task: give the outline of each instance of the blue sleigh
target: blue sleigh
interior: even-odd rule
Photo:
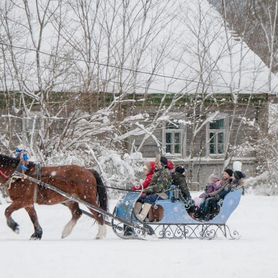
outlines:
[[[154,210],[159,208],[162,214],[158,221],[150,222],[140,222],[133,213],[134,206],[140,195],[138,192],[130,192],[121,200],[117,204],[114,210],[114,215],[118,218],[134,224],[138,226],[142,225],[149,228],[159,238],[177,239],[178,238],[190,238],[213,239],[219,234],[220,234],[227,238],[234,239],[238,239],[240,234],[236,231],[231,232],[230,228],[226,224],[230,216],[237,207],[240,201],[242,193],[242,189],[240,188],[232,191],[227,194],[222,202],[219,201],[219,211],[212,220],[204,221],[197,220],[191,217],[186,210],[184,202],[179,200],[171,201],[170,199],[164,200],[158,200],[154,206]],[[126,236],[125,231],[127,227],[120,222],[113,221],[112,228],[117,235],[122,238],[130,238],[130,235]],[[133,229],[133,234],[135,238],[141,238],[141,230]]]

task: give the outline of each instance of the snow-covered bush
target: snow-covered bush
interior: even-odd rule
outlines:
[[[46,164],[53,165],[59,165],[74,164],[89,168],[93,168],[99,172],[102,178],[104,183],[108,188],[111,187],[123,189],[130,189],[132,185],[137,185],[141,182],[140,177],[142,176],[143,162],[142,153],[135,153],[129,154],[125,153],[120,150],[110,149],[99,143],[87,145],[87,148],[80,149],[68,150],[66,153],[62,152],[56,152],[48,158]],[[124,191],[118,191],[114,189],[109,189],[109,193],[115,197],[122,193],[127,193]]]
[[[258,164],[257,171],[258,175],[254,177],[250,177],[247,181],[249,187],[248,191],[253,193],[260,194],[271,195],[278,194],[278,124],[278,108],[277,104],[269,104],[269,121],[268,132],[266,133],[261,132],[257,141],[251,147],[249,143],[249,148],[256,152],[256,156],[258,157]]]

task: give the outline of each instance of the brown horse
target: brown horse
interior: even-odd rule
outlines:
[[[62,233],[62,238],[69,235],[82,213],[77,202],[69,200],[61,195],[49,189],[43,187],[26,179],[19,178],[9,184],[8,191],[12,203],[5,209],[5,214],[7,221],[7,225],[15,232],[19,232],[19,225],[15,222],[11,216],[14,211],[23,208],[27,211],[34,226],[34,232],[31,236],[31,239],[41,239],[42,235],[42,229],[38,221],[37,214],[34,207],[35,203],[42,205],[64,204],[69,208],[72,214],[72,218],[66,225]],[[96,171],[87,169],[76,165],[54,166],[43,167],[39,170],[34,163],[29,162],[28,169],[26,175],[37,178],[46,183],[50,184],[71,195],[79,198],[106,211],[107,211],[107,195],[106,190],[99,175]],[[9,179],[19,165],[19,160],[11,157],[0,154],[0,185],[4,183],[9,183]],[[104,238],[106,234],[106,228],[103,216],[89,208],[93,216],[96,220],[98,224],[98,233],[96,237],[98,239]]]

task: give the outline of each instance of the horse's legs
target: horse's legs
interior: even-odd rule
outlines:
[[[67,202],[65,202],[64,205],[65,205],[70,209],[72,214],[72,218],[65,226],[62,233],[62,238],[64,238],[68,236],[72,231],[72,230],[76,224],[78,220],[81,216],[82,215],[82,211],[81,211],[77,202],[69,201]]]
[[[30,239],[34,239],[34,240],[43,238],[42,237],[42,234],[43,232],[41,227],[38,221],[38,219],[37,214],[33,205],[29,207],[25,207],[25,209],[29,215],[30,218],[33,224],[34,228],[34,233],[32,234]]]
[[[19,233],[19,227],[18,223],[15,222],[11,216],[12,213],[17,210],[23,207],[21,203],[22,202],[18,202],[14,201],[11,205],[6,208],[5,213],[6,218],[7,222],[7,224],[14,232]]]
[[[89,209],[93,215],[96,220],[98,224],[98,232],[96,236],[96,239],[104,239],[106,236],[106,225],[104,224],[104,220],[103,215],[89,208]]]
[[[104,239],[106,236],[107,231],[106,229],[106,225],[104,224],[100,224],[98,221],[98,232],[96,236],[96,239]]]

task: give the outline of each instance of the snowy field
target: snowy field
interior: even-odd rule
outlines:
[[[221,237],[211,240],[186,239],[182,240],[120,240],[109,227],[106,240],[94,240],[98,226],[93,224],[92,220],[84,216],[79,221],[73,232],[67,239],[61,240],[60,238],[63,227],[70,218],[69,210],[62,206],[37,206],[37,210],[41,224],[44,230],[42,241],[31,241],[27,239],[33,232],[32,225],[25,211],[21,210],[14,213],[14,218],[20,225],[20,234],[15,234],[5,225],[4,210],[8,204],[0,204],[0,276],[4,278],[9,277],[25,278],[54,277],[153,277],[187,277],[191,278],[198,277],[211,277],[274,278],[278,278],[278,197],[271,197],[247,195],[242,198],[239,206],[227,223],[232,230],[236,230],[242,235],[240,240],[228,240]]]

